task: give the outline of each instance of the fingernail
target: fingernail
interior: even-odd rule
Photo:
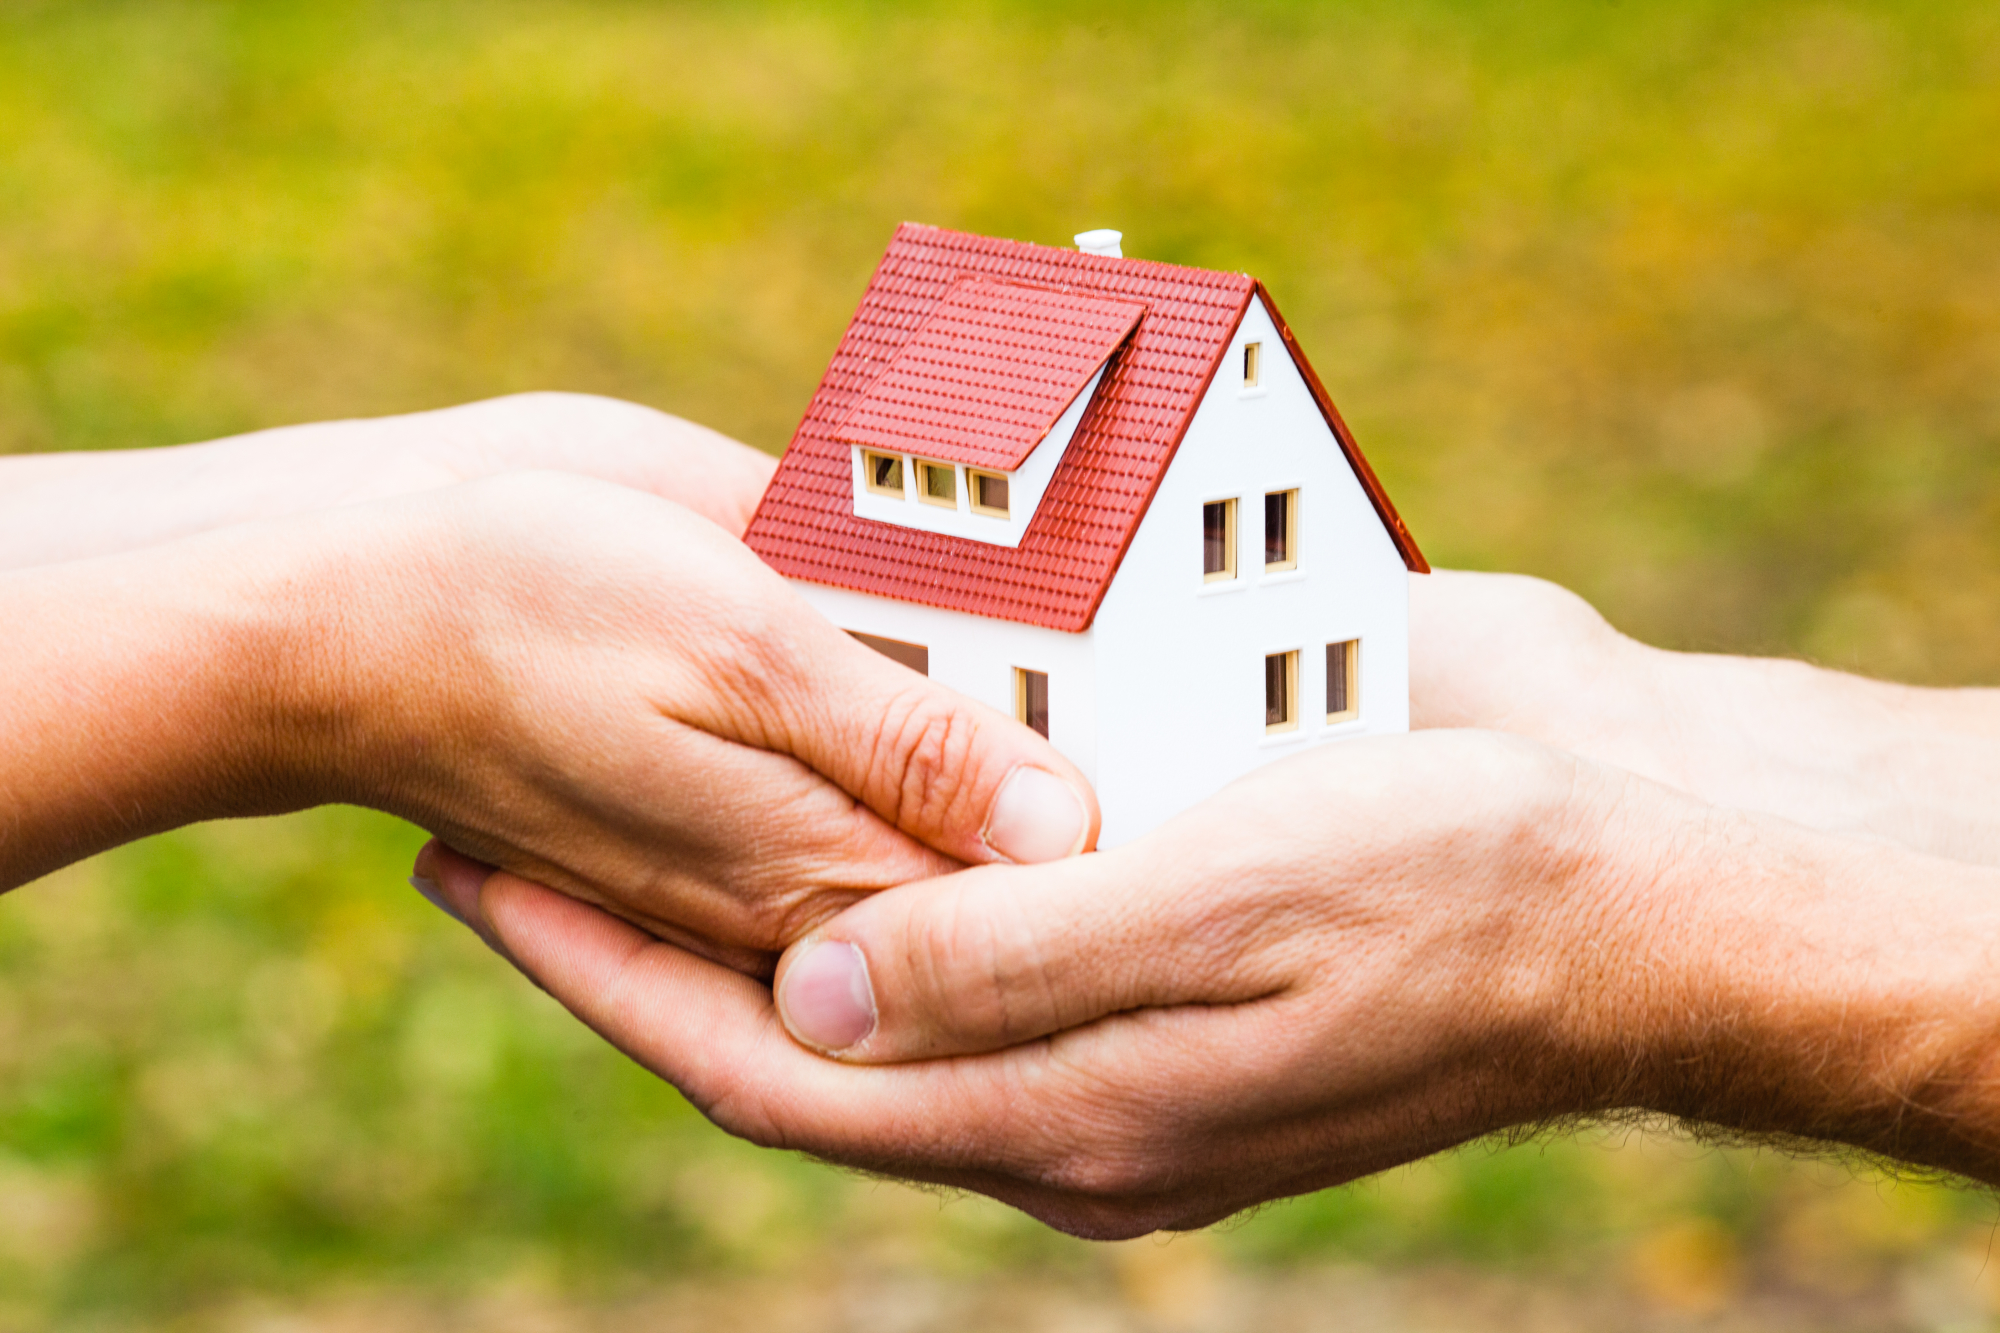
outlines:
[[[804,1044],[823,1051],[838,1052],[854,1046],[874,1032],[877,1016],[864,956],[856,946],[837,940],[810,945],[789,967],[778,1000],[779,1013],[789,1031]]]
[[[407,882],[435,907],[461,924],[466,924],[463,917],[450,905],[437,882],[424,876],[412,875]]]
[[[1066,782],[1045,770],[1024,766],[1015,770],[1004,782],[994,802],[982,839],[988,846],[1013,862],[1028,864],[1056,860],[1080,852],[1088,827],[1088,811],[1078,793]]]

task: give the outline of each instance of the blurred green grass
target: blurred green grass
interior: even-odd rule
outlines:
[[[1435,562],[1539,572],[1581,589],[1633,633],[1673,645],[1793,654],[1933,683],[2000,681],[2000,11],[1985,3],[1362,3],[837,5],[25,3],[0,4],[0,450],[159,446],[296,420],[393,412],[545,386],[628,396],[782,448],[894,223],[908,218],[1058,244],[1087,225],[1122,227],[1130,254],[1255,272],[1269,283]],[[256,1292],[295,1296],[358,1280],[453,1291],[520,1277],[600,1294],[685,1273],[793,1274],[862,1257],[943,1272],[1091,1273],[1112,1261],[983,1203],[938,1201],[731,1144],[439,921],[400,884],[420,835],[375,815],[336,809],[280,821],[197,828],[116,852],[7,899],[0,928],[0,1322],[150,1316]],[[1244,1272],[1345,1259],[1490,1264],[1565,1282],[1615,1278],[1669,1303],[1784,1284],[1840,1295],[1981,1242],[1994,1210],[1980,1199],[1762,1155],[1591,1139],[1478,1150],[1257,1214],[1207,1243]]]

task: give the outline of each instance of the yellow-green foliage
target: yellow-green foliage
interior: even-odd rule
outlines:
[[[1989,4],[1510,3],[828,5],[17,3],[0,6],[0,450],[157,446],[299,419],[391,412],[540,386],[626,395],[782,448],[892,226],[905,217],[1057,244],[1089,225],[1124,228],[1129,254],[1255,272],[1268,281],[1434,560],[1542,572],[1581,588],[1624,627],[1674,645],[1792,652],[1917,680],[2000,678],[2000,12]],[[1082,1250],[982,1204],[943,1207],[723,1141],[670,1093],[596,1044],[400,886],[420,835],[378,817],[339,811],[153,839],[14,896],[0,919],[0,1310],[161,1306],[343,1279],[450,1284],[520,1270],[591,1284],[837,1253],[952,1266],[1080,1264]],[[1825,1189],[1822,1172],[1758,1158],[1562,1145],[1459,1157],[1262,1214],[1217,1242],[1240,1262],[1458,1254],[1568,1269],[1607,1262],[1727,1284],[1756,1262],[1852,1276],[1958,1233],[1960,1207],[1934,1189]]]

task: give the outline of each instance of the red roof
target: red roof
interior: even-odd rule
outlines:
[[[1262,285],[1242,275],[1021,243],[905,223],[899,227],[744,537],[770,566],[788,577],[1066,631],[1087,629],[1251,298],[1261,296],[1389,533],[1412,571],[1428,571],[1423,558]],[[1055,301],[1145,308],[1136,330],[1118,348],[1018,547],[1009,548],[855,517],[847,419],[864,403],[893,401],[877,390],[967,277],[1036,288]],[[974,364],[959,369],[983,383],[998,382],[999,368]]]
[[[1008,472],[1019,467],[1146,312],[1144,304],[967,275],[956,282],[837,428],[839,440]]]

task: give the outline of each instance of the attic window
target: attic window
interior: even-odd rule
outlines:
[[[874,493],[888,495],[898,499],[906,498],[902,458],[897,456],[864,451],[863,462],[868,490]]]
[[[1266,655],[1265,660],[1266,734],[1296,730],[1299,725],[1297,706],[1298,680],[1298,651]]]
[[[1268,572],[1296,569],[1298,562],[1297,526],[1298,522],[1298,493],[1296,489],[1266,494],[1265,499],[1264,522],[1264,568]]]
[[[1259,387],[1261,366],[1261,342],[1254,341],[1243,344],[1243,373],[1242,388],[1249,389]]]
[[[917,466],[919,479],[919,498],[928,503],[948,508],[957,508],[956,470],[951,464],[927,462],[919,462]]]
[[[969,470],[967,474],[972,509],[975,513],[1002,518],[1009,517],[1009,480],[1005,475]]]
[[[1230,499],[1203,504],[1203,570],[1205,583],[1229,580],[1236,578],[1236,500]]]
[[[1326,719],[1330,724],[1352,720],[1359,716],[1359,640],[1327,644],[1326,651]]]

